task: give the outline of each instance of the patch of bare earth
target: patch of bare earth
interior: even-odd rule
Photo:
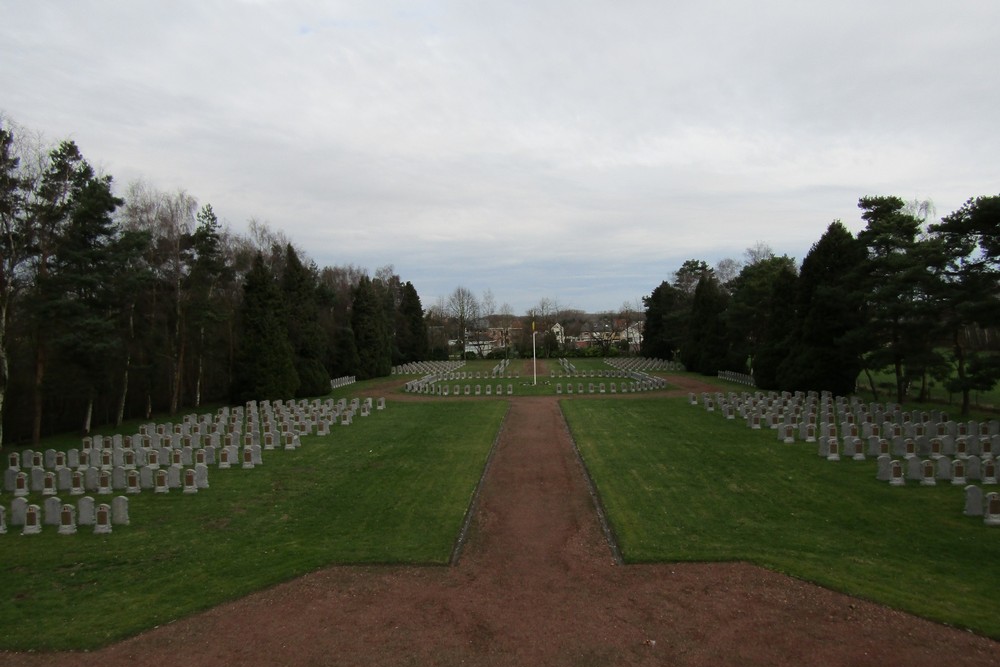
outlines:
[[[94,653],[0,654],[3,665],[89,665],[108,667],[131,665],[787,665],[1000,665],[1000,644],[742,563],[617,566],[603,533],[580,465],[555,398],[514,397],[479,497],[468,540],[456,567],[333,567],[176,622]],[[684,393],[704,389],[684,378],[675,378]]]

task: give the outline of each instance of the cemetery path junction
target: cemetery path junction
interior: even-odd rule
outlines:
[[[343,665],[868,665],[877,666],[1000,665],[1000,644],[743,563],[618,565],[604,534],[586,478],[555,397],[512,397],[489,469],[483,479],[467,540],[456,565],[450,567],[334,566],[158,628],[92,653],[0,654],[0,665],[92,666]],[[669,378],[682,394],[705,389],[688,377]]]

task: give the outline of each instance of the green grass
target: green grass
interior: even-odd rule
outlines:
[[[18,527],[0,539],[0,648],[10,650],[92,648],[334,563],[447,563],[471,497],[507,405],[500,401],[471,403],[439,402],[413,404],[390,402],[386,409],[347,427],[335,426],[330,436],[306,438],[298,451],[264,451],[264,465],[251,471],[210,469],[211,488],[190,496],[174,491],[167,495],[142,494],[130,497],[131,526],[116,526],[111,536],[96,536],[84,528],[75,536],[60,536],[52,526],[36,536],[20,536]]]
[[[815,444],[782,445],[772,431],[752,431],[743,424],[688,405],[684,399],[647,399],[639,400],[564,401],[562,405],[573,434],[601,496],[627,562],[744,560],[828,587],[1000,639],[1000,568],[1000,530],[985,527],[981,519],[963,516],[964,497],[961,487],[946,486],[894,488],[875,480],[875,461],[830,463],[817,456]]]

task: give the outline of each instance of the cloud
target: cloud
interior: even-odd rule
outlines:
[[[446,294],[459,285],[481,285],[522,311],[544,296],[587,310],[609,309],[648,293],[687,258],[737,257],[757,240],[800,259],[834,218],[858,227],[857,198],[870,193],[933,198],[944,214],[974,195],[995,193],[1000,178],[993,118],[1000,101],[992,70],[1000,51],[991,31],[1000,17],[1000,6],[977,1],[797,4],[789,1],[737,2],[531,3],[258,1],[234,3],[217,0],[118,4],[82,0],[72,3],[10,3],[0,29],[4,112],[54,139],[71,135],[91,161],[101,164],[121,183],[141,176],[161,189],[185,188],[239,229],[252,216],[282,230],[321,264],[392,265],[423,294]]]

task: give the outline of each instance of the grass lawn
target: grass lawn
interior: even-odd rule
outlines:
[[[36,536],[20,536],[18,527],[0,538],[0,650],[92,648],[334,563],[447,563],[471,497],[507,406],[503,401],[403,403],[390,401],[385,411],[356,419],[352,427],[335,426],[330,436],[305,438],[298,451],[264,451],[264,465],[249,471],[210,469],[210,488],[195,495],[143,493],[130,498],[130,526],[115,526],[112,535],[98,536],[83,528],[76,536],[60,536],[52,526]]]
[[[995,638],[1000,638],[1000,530],[984,526],[981,518],[963,517],[963,488],[949,485],[892,487],[875,479],[876,461],[830,463],[819,457],[814,444],[783,445],[772,431],[752,431],[743,423],[688,405],[685,399],[654,399],[567,401],[561,402],[573,434],[600,493],[627,562],[742,560]]]

